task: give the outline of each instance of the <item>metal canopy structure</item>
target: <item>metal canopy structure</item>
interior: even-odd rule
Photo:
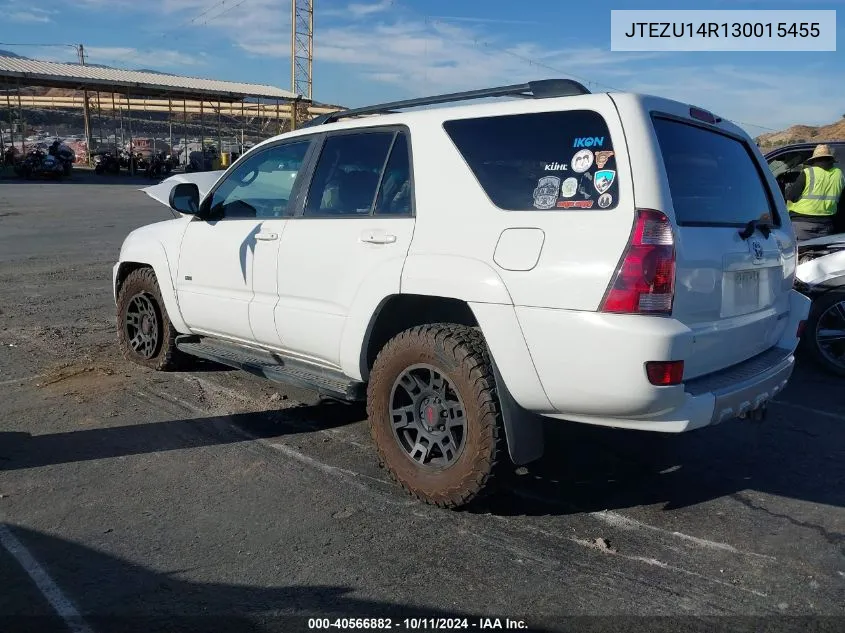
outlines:
[[[0,83],[107,92],[130,93],[134,96],[163,97],[178,99],[205,97],[218,101],[234,102],[250,98],[263,98],[281,100],[299,100],[300,95],[273,86],[216,80],[139,71],[133,71],[87,65],[62,63],[0,56]]]

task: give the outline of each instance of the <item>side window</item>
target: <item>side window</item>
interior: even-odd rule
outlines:
[[[406,133],[397,133],[384,173],[376,202],[375,215],[409,215],[412,211],[412,192],[409,151]]]
[[[304,210],[304,217],[325,216],[365,216],[370,214],[390,147],[396,133],[386,132],[368,132],[331,136],[326,140],[316,167]]]
[[[310,139],[282,145],[274,146],[258,152],[248,158],[231,172],[213,193],[209,208],[210,219],[228,219],[266,217],[282,217],[288,215],[288,204],[298,174],[310,144]]]
[[[769,162],[770,169],[775,177],[777,177],[790,171],[800,171],[803,167],[805,160],[811,156],[813,150],[795,150],[797,151],[787,152],[780,154]]]
[[[444,128],[491,201],[501,209],[517,211],[528,210],[563,210],[576,211],[588,209],[602,210],[615,208],[618,203],[619,180],[613,143],[604,118],[596,111],[575,110],[571,111],[522,114],[446,121]]]

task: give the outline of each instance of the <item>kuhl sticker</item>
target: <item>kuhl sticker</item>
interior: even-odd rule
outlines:
[[[612,203],[612,196],[608,193],[603,193],[598,199],[598,204],[600,208],[604,209],[609,207]]]
[[[542,209],[550,209],[554,207],[557,200],[561,185],[561,179],[554,176],[546,176],[539,179],[538,184],[533,192],[534,204],[535,208]]]
[[[587,149],[581,149],[573,157],[571,161],[571,168],[577,173],[583,173],[590,169],[593,164],[594,158],[593,152]]]
[[[578,179],[571,177],[564,180],[561,189],[561,196],[565,198],[571,198],[576,194],[578,186]]]
[[[545,171],[568,171],[569,167],[566,163],[553,162],[545,165]]]
[[[599,169],[603,169],[607,163],[610,158],[614,156],[614,151],[595,151],[595,161],[596,165]]]
[[[593,181],[596,191],[601,194],[605,193],[611,186],[615,178],[616,172],[613,170],[600,170],[595,173]]]
[[[567,209],[573,208],[586,209],[591,209],[594,204],[594,200],[578,200],[574,201],[570,200],[562,201],[557,203],[557,207]]]

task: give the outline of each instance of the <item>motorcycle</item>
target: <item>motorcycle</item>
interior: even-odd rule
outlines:
[[[170,157],[164,151],[152,155],[144,174],[150,179],[159,178],[164,174],[169,175],[173,168],[174,163],[171,155]]]
[[[64,176],[69,176],[75,161],[75,154],[72,149],[62,143],[58,140],[55,140],[50,146],[48,150],[48,154],[56,158],[61,164]]]
[[[811,310],[802,338],[802,345],[822,368],[832,373],[845,376],[845,232],[820,238],[799,242],[795,289],[812,300]]]
[[[64,174],[64,168],[59,159],[54,156],[50,155],[42,149],[38,148],[33,148],[22,162],[19,169],[18,174],[26,179],[30,179],[39,176],[52,177],[60,180]]]
[[[115,154],[110,151],[107,151],[96,154],[94,158],[95,167],[94,168],[96,174],[110,173],[115,174],[119,174],[121,166],[119,158]]]

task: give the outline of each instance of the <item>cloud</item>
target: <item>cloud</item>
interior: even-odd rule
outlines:
[[[393,4],[392,0],[383,0],[373,3],[352,3],[347,6],[347,11],[354,16],[359,17],[369,16],[370,15],[388,10]]]
[[[17,23],[47,23],[51,22],[48,12],[36,9],[29,9],[31,10],[17,11],[11,11],[7,16],[9,21]]]
[[[658,72],[637,75],[622,83],[625,89],[666,97],[707,108],[719,115],[741,124],[750,134],[757,135],[770,129],[781,129],[797,123],[824,124],[837,120],[841,115],[841,105],[845,100],[845,86],[831,82],[821,74],[787,72],[782,68],[761,66],[750,69],[746,66],[724,65],[681,65],[660,68]],[[790,99],[784,92],[783,86],[798,86],[804,95],[824,95],[823,99]]]

